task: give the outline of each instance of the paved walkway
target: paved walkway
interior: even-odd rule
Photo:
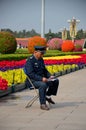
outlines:
[[[60,82],[58,94],[55,98],[54,96],[53,98],[56,102],[56,104],[49,107],[52,108],[48,111],[41,110],[39,107],[39,103],[38,99],[30,108],[25,108],[25,107],[30,99],[31,99],[34,92],[33,90],[29,91],[28,89],[20,92],[14,93],[9,96],[3,97],[5,98],[0,98],[0,130],[86,130],[86,68],[60,77],[59,78]]]

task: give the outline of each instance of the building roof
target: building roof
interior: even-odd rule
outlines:
[[[29,38],[16,38],[17,42],[17,44],[18,44],[24,47],[27,47],[28,45]]]

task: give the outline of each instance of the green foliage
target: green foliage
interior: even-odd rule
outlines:
[[[18,32],[19,31],[15,31],[13,32],[12,30],[8,29],[1,29],[1,31],[9,32],[13,34],[15,34],[13,35],[17,38],[19,38],[32,37],[32,36],[39,35],[40,36],[39,32],[38,34],[33,28],[31,31],[26,31],[25,29]]]
[[[84,38],[84,33],[82,29],[77,32],[76,39],[84,39],[85,37]]]
[[[20,60],[27,59],[28,56],[30,56],[30,54],[1,54],[0,57],[0,61],[7,60],[11,61],[14,60],[18,60],[16,61]]]
[[[24,49],[20,48],[18,49],[17,49],[15,53],[20,54],[28,54],[29,53],[28,48],[22,48]]]
[[[23,49],[25,50],[21,49],[21,53],[17,53],[17,52],[14,54],[0,54],[0,61],[7,60],[11,60],[9,61],[15,60],[19,60],[28,59],[26,58],[32,55],[28,53],[27,50]],[[85,54],[86,54],[86,51],[78,52],[63,52],[56,50],[47,50],[44,56],[44,57],[48,57],[52,56],[50,57],[54,56],[58,56],[71,55]],[[19,50],[20,52],[20,49]]]
[[[14,35],[8,32],[0,32],[0,53],[5,54],[10,54],[15,52],[17,47],[17,43],[15,37],[13,36]]]
[[[15,34],[13,35],[17,38],[22,38],[36,36],[36,35],[40,36],[42,34],[37,33],[33,28],[31,31],[27,30],[29,31],[24,30],[18,31],[20,32],[16,31],[13,31],[8,28],[9,29],[1,29],[1,31],[7,31],[13,34]],[[49,32],[45,34],[45,37],[47,41],[53,38],[62,38],[62,32],[60,31],[59,33],[57,29],[57,33],[52,32],[51,28],[50,30],[49,28]],[[75,39],[85,39],[86,37],[86,31],[83,31],[83,29],[80,30],[79,31],[78,29],[77,34]],[[68,29],[67,34],[67,39],[71,40],[70,33]]]

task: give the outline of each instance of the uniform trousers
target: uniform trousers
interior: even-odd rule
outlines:
[[[56,95],[58,90],[59,82],[59,80],[57,79],[53,81],[44,82],[40,81],[33,81],[33,85],[34,85],[36,89],[39,89],[39,98],[40,104],[46,104],[46,96]]]

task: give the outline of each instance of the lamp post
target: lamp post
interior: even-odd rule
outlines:
[[[73,43],[74,41],[75,36],[76,38],[77,32],[77,26],[76,28],[77,24],[81,21],[80,20],[76,20],[74,17],[70,20],[68,20],[68,22],[70,25],[70,35],[72,39]]]
[[[42,0],[42,8],[41,21],[41,37],[44,37],[45,31],[45,0]]]

